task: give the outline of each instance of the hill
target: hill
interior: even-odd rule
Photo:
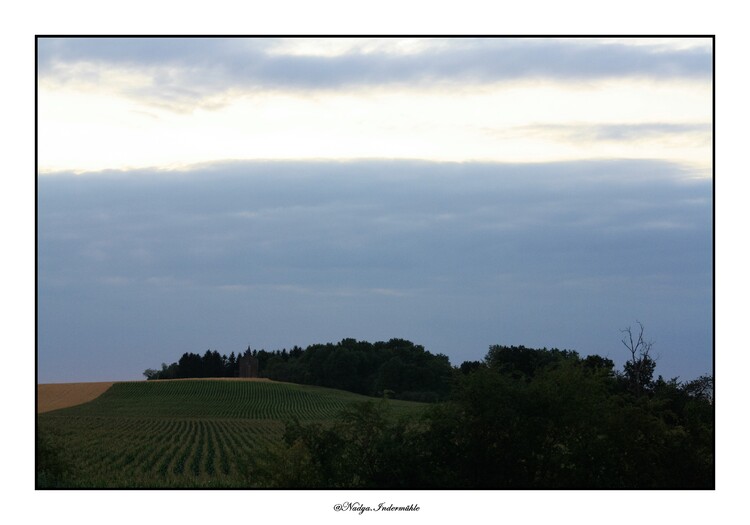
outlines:
[[[252,357],[257,367],[257,375],[272,380],[334,388],[371,396],[379,397],[385,392],[389,392],[389,397],[405,400],[431,402],[447,399],[454,376],[454,371],[447,356],[440,354],[432,354],[423,347],[407,340],[395,338],[373,343],[347,338],[337,343],[313,344],[304,349],[296,346],[289,351],[285,349],[272,351],[254,350],[250,348],[236,356],[233,352],[228,356],[209,350],[204,354],[184,353],[180,359],[170,365],[162,363],[161,370],[148,369],[143,372],[148,380],[219,377],[231,378],[243,376],[240,372],[240,360]]]
[[[39,430],[53,436],[65,463],[75,466],[72,485],[83,487],[252,487],[251,460],[280,441],[286,421],[296,418],[302,421],[321,422],[330,420],[342,409],[360,402],[379,400],[357,394],[321,387],[266,381],[218,380],[179,380],[117,383],[91,402],[38,415]],[[409,401],[388,400],[394,414],[402,416],[414,415],[422,411],[426,405]]]
[[[37,412],[42,413],[78,405],[93,400],[104,392],[114,384],[113,382],[88,382],[86,383],[71,383],[43,384],[37,385]]]

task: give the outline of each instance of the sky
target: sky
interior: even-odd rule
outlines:
[[[658,358],[656,374],[691,379],[712,370],[713,320],[712,39],[465,38],[191,39],[42,38],[38,40],[37,338],[39,383],[141,379],[143,370],[175,361],[185,352],[240,352],[249,346],[269,350],[356,338],[372,341],[401,337],[448,356],[453,364],[482,359],[492,344],[566,348],[611,358],[621,367],[628,355],[620,330],[641,322]]]

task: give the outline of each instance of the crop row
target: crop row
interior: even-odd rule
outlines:
[[[39,419],[40,430],[57,435],[66,444],[64,452],[66,459],[75,466],[75,477],[81,487],[186,487],[197,486],[240,487],[252,485],[252,474],[248,466],[252,457],[265,454],[269,447],[280,441],[283,425],[276,421],[227,419],[124,419],[102,418],[43,418]]]
[[[205,381],[168,381],[117,383],[107,392],[92,402],[65,410],[65,416],[98,417],[154,417],[213,418],[266,419],[277,420],[295,417],[304,420],[314,420],[329,419],[350,403],[370,399],[355,394],[319,388],[279,383],[240,381]]]
[[[117,383],[98,398],[88,403],[38,415],[39,430],[55,434],[64,445],[63,453],[75,469],[77,487],[244,487],[254,485],[253,460],[265,456],[269,448],[280,443],[285,421],[296,418],[303,421],[330,421],[344,408],[352,404],[373,399],[351,393],[317,387],[282,383],[245,381],[188,380]],[[399,401],[390,401],[396,414],[413,414],[424,409],[424,405]]]

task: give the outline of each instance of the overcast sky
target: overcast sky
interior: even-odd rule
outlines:
[[[402,337],[449,356],[453,364],[482,358],[491,344],[561,347],[610,357],[621,366],[627,355],[619,330],[641,321],[659,359],[656,373],[690,379],[712,368],[712,40],[706,39],[40,39],[38,49],[39,176],[38,181],[38,349],[40,382],[140,379],[143,369],[177,360],[183,352],[239,352],[247,347],[272,349],[352,338],[374,341]]]

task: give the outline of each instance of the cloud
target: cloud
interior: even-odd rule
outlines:
[[[229,353],[249,344],[272,348],[355,337],[373,340],[403,335],[451,357],[454,362],[480,357],[490,343],[554,345],[604,353],[608,338],[617,343],[618,329],[637,318],[644,320],[665,353],[678,352],[686,362],[672,365],[673,375],[694,376],[710,368],[712,269],[712,181],[695,179],[680,165],[653,161],[598,161],[539,164],[438,163],[413,161],[355,161],[347,162],[230,162],[207,164],[182,171],[139,170],[78,175],[62,173],[38,178],[40,377],[50,373],[56,361],[79,352],[132,352],[133,379],[145,368],[187,352],[216,347]]]
[[[710,123],[670,123],[658,122],[652,123],[578,124],[537,124],[522,126],[517,126],[507,130],[498,130],[488,129],[487,132],[495,136],[506,137],[530,136],[539,137],[548,137],[569,142],[590,142],[597,141],[608,142],[639,141],[650,141],[654,139],[685,140],[703,143],[710,142],[712,127]]]
[[[552,245],[557,255],[577,260],[576,249],[589,249],[587,257],[563,270],[576,273],[596,270],[590,261],[620,253],[630,269],[649,272],[654,263],[647,251],[658,249],[658,231],[679,230],[692,235],[705,234],[710,181],[687,181],[691,173],[669,163],[641,161],[600,161],[520,165],[506,164],[365,161],[359,162],[239,162],[211,164],[185,171],[168,173],[146,170],[77,176],[59,174],[40,178],[40,218],[44,247],[76,248],[63,254],[94,272],[102,263],[117,269],[116,276],[140,271],[165,275],[170,270],[185,278],[201,274],[205,284],[306,283],[335,284],[345,272],[355,273],[373,289],[405,286],[403,275],[425,287],[433,275],[420,273],[424,264],[449,275],[461,262],[469,264],[477,278],[490,275],[501,256],[504,270],[554,269],[550,259],[542,258],[530,265],[523,254]],[[598,269],[608,273],[620,265],[615,257]],[[642,244],[618,249],[620,241],[625,246],[643,234]],[[672,257],[665,253],[663,270],[671,269]]]
[[[589,81],[628,77],[668,79],[710,79],[712,72],[712,51],[705,47],[667,47],[656,44],[639,46],[582,39],[438,39],[425,45],[407,46],[372,45],[371,39],[337,54],[279,53],[280,42],[274,39],[192,38],[42,38],[39,42],[38,60],[40,79],[45,83],[87,82],[100,88],[106,86],[128,96],[175,108],[222,105],[229,94],[259,90],[327,90],[398,85],[404,87],[438,87],[445,84],[473,85],[511,81],[548,79],[565,82]]]

